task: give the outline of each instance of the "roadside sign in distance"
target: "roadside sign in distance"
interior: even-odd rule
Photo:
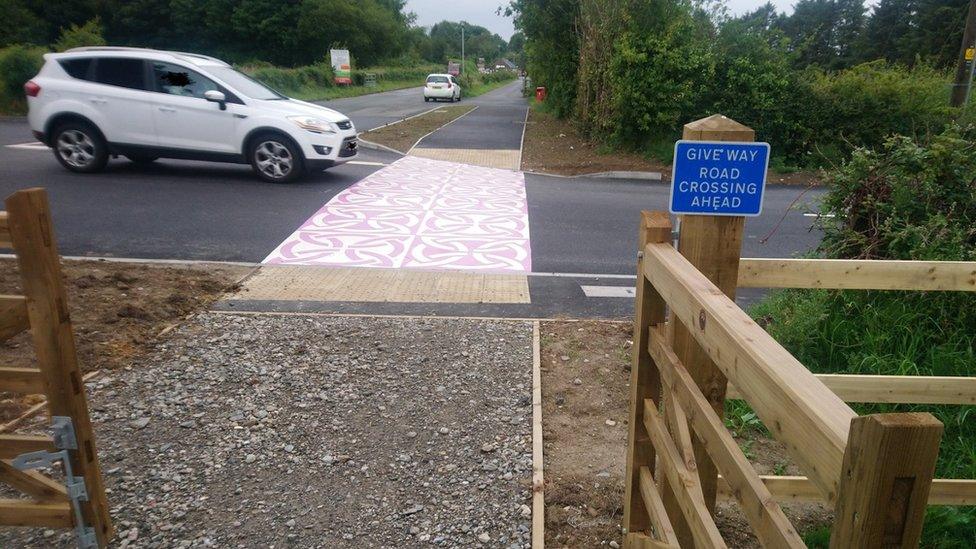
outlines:
[[[769,159],[770,147],[768,143],[754,142],[716,142],[681,140],[676,142],[675,148],[670,199],[670,212],[675,214],[694,215],[756,216],[761,213]]]

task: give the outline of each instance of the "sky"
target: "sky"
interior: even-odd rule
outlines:
[[[514,31],[512,20],[496,13],[497,8],[508,4],[507,0],[407,0],[407,11],[413,11],[417,16],[417,25],[428,27],[443,20],[456,21],[463,21],[482,26],[499,35],[505,40],[509,40]],[[766,0],[728,0],[728,6],[731,13],[736,15],[750,11],[764,4]],[[780,11],[791,12],[795,0],[771,0]]]

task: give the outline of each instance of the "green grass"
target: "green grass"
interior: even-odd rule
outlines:
[[[750,314],[779,342],[814,373],[952,376],[972,376],[976,358],[976,302],[972,294],[945,292],[913,292],[786,290],[772,293],[751,308]],[[936,477],[976,479],[976,406],[964,406],[851,404],[858,414],[922,411],[933,413],[945,426],[937,466]],[[976,508],[931,506],[927,511],[922,546],[948,549],[976,547]],[[733,428],[743,424],[750,412],[731,404],[729,422]],[[823,532],[815,529],[808,534],[811,547],[825,546],[810,541],[822,539]]]
[[[415,79],[408,80],[382,81],[372,87],[349,85],[351,86],[332,86],[328,87],[314,86],[306,86],[291,90],[280,90],[286,95],[293,98],[308,101],[317,101],[359,96],[414,87],[421,87],[424,83]]]

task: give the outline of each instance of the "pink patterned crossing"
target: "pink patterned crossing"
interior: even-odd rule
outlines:
[[[456,269],[487,271],[531,272],[531,254],[524,175],[519,172],[407,156],[376,172],[335,196],[282,243],[263,262],[267,264],[318,265],[399,268]]]

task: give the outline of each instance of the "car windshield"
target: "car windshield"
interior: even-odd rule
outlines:
[[[208,66],[207,70],[230,86],[236,91],[245,96],[253,99],[264,100],[278,100],[287,99],[286,96],[268,87],[254,79],[230,67],[218,66]]]
[[[446,83],[448,82],[448,78],[444,76],[430,76],[426,79],[428,83]]]

